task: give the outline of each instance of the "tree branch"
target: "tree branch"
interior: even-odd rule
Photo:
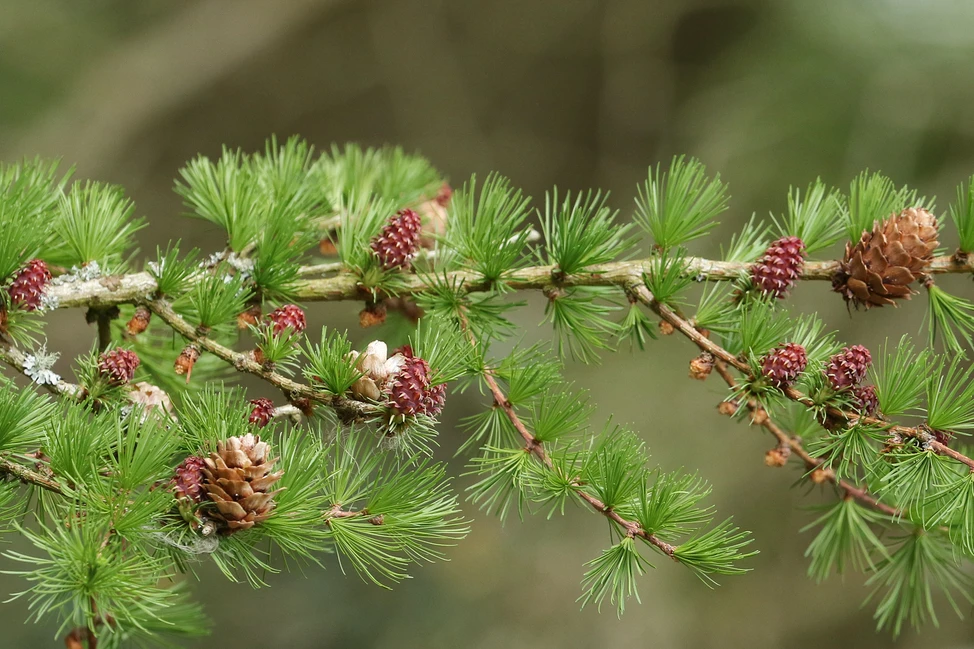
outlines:
[[[881,502],[867,492],[865,488],[859,487],[843,479],[838,479],[833,470],[822,466],[823,462],[809,454],[802,444],[800,439],[789,434],[778,426],[763,407],[756,401],[752,399],[746,402],[746,406],[752,414],[752,421],[761,426],[778,440],[779,445],[788,447],[793,455],[800,459],[809,471],[818,470],[822,472],[822,476],[842,490],[848,496],[854,498],[862,504],[895,518],[902,517],[902,511]],[[714,368],[732,390],[737,387],[737,381],[722,361],[716,361]]]
[[[106,277],[82,282],[73,282],[48,286],[46,294],[55,299],[60,307],[105,306],[139,302],[153,296],[158,288],[155,279],[147,271],[127,275]],[[562,286],[626,286],[652,270],[654,259],[644,259],[591,266],[582,272],[558,277],[557,285]],[[333,277],[303,280],[297,284],[296,297],[304,301],[362,300],[370,295],[360,286],[357,275],[340,273]],[[732,281],[747,273],[753,264],[688,257],[686,275],[705,281]],[[504,282],[514,290],[541,289],[554,283],[555,266],[532,266],[512,272]],[[925,272],[934,274],[949,273],[974,273],[974,255],[960,261],[955,255],[935,257]],[[839,267],[839,261],[806,261],[800,280],[830,280]],[[467,292],[484,292],[493,287],[479,275],[468,271],[456,271],[447,275],[448,280],[455,280]],[[406,274],[402,276],[402,286],[397,288],[397,295],[408,295],[426,290],[428,286],[422,275]],[[340,269],[333,264],[321,266],[306,266],[301,269],[307,276]]]
[[[289,400],[305,398],[334,409],[339,416],[345,419],[360,419],[382,414],[386,411],[381,407],[316,390],[311,386],[297,382],[256,362],[251,355],[234,351],[199,333],[195,327],[190,324],[174,311],[169,303],[162,299],[150,299],[141,302],[180,335],[233,366],[239,371],[246,372],[259,377],[283,391]]]
[[[705,336],[690,323],[664,304],[657,302],[649,290],[641,283],[641,279],[634,279],[629,288],[630,293],[639,301],[649,307],[663,319],[688,338],[702,350],[712,353],[718,360],[723,361],[739,370],[748,377],[753,378],[750,366]],[[880,419],[862,416],[856,413],[829,406],[827,410],[828,414],[852,424],[861,423],[883,429],[894,435],[917,439],[933,451],[962,463],[974,470],[974,460],[936,440],[927,432],[920,427],[914,428],[896,425]],[[786,397],[807,407],[814,406],[812,400],[795,388],[786,388],[783,392]]]

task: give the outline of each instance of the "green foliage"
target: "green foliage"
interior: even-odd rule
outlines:
[[[194,248],[181,258],[179,246],[180,241],[170,242],[164,253],[157,247],[157,261],[147,263],[147,269],[156,281],[159,295],[178,296],[185,292],[189,286],[191,278],[198,269],[196,258],[199,253],[198,249]]]
[[[974,372],[974,368],[965,368],[962,359],[956,356],[948,362],[941,358],[930,367],[926,382],[927,402],[927,423],[933,430],[952,431],[966,431],[974,428]]]
[[[813,456],[823,459],[825,465],[833,470],[838,478],[858,478],[858,468],[871,465],[876,456],[878,444],[885,440],[886,436],[884,430],[863,424],[857,424],[834,431],[829,431],[811,446]]]
[[[846,220],[843,210],[841,194],[838,190],[828,188],[819,178],[808,186],[803,198],[799,188],[793,188],[789,191],[788,202],[788,211],[778,226],[781,236],[797,236],[805,245],[806,253],[810,254],[830,246],[843,237],[843,225]]]
[[[467,375],[477,371],[473,357],[475,349],[463,335],[455,321],[451,319],[430,316],[425,318],[418,324],[410,340],[414,353],[428,362],[431,371],[430,380],[431,385],[436,385],[456,381]]]
[[[966,252],[974,252],[974,175],[957,187],[956,202],[950,206],[949,213],[958,230],[960,241],[959,250]]]
[[[0,284],[22,267],[25,262],[37,256],[44,247],[50,231],[50,225],[57,213],[62,189],[70,172],[61,179],[57,179],[58,162],[49,162],[38,159],[25,160],[18,164],[0,163],[0,231],[4,232],[0,239]]]
[[[27,390],[20,391],[7,379],[0,377],[0,453],[31,451],[39,447],[45,438],[45,428],[47,421],[53,417],[56,407],[49,399]]]
[[[340,212],[340,207],[351,197],[373,196],[394,206],[394,210],[405,207],[414,207],[421,202],[434,197],[444,180],[428,160],[418,155],[405,153],[401,147],[370,148],[364,149],[356,144],[346,144],[344,148],[332,147],[329,155],[323,155],[315,164],[312,171],[313,182],[324,189],[323,202],[336,212]]]
[[[518,514],[522,519],[528,489],[537,482],[537,476],[541,471],[533,457],[521,448],[508,448],[485,445],[481,450],[481,454],[471,460],[468,473],[464,474],[480,479],[467,488],[470,501],[478,505],[484,513],[496,515],[501,521],[506,520],[513,504],[516,504]]]
[[[622,321],[619,325],[619,338],[629,338],[630,346],[637,345],[641,351],[645,347],[647,340],[657,338],[656,325],[653,321],[643,310],[638,302],[631,302]]]
[[[596,439],[595,446],[587,456],[581,468],[581,477],[587,491],[598,497],[607,508],[616,508],[627,504],[637,497],[644,483],[646,458],[643,442],[631,431],[621,427],[607,424],[604,430]]]
[[[615,293],[611,288],[594,286],[570,288],[550,296],[545,309],[545,321],[551,323],[557,335],[557,349],[560,356],[568,356],[585,363],[597,363],[599,350],[611,349],[614,336],[619,332],[619,325],[605,317],[619,308],[615,305],[604,301],[612,298]]]
[[[239,252],[256,238],[260,225],[260,211],[263,206],[259,198],[261,188],[254,178],[246,156],[239,150],[234,151],[224,147],[220,159],[215,163],[202,155],[189,162],[180,172],[183,181],[177,181],[175,191],[182,197],[190,215],[205,219],[218,225],[226,231],[230,248]]]
[[[681,245],[703,236],[718,223],[713,220],[728,208],[727,186],[721,182],[719,174],[712,179],[707,178],[704,166],[696,158],[674,157],[667,172],[662,172],[658,164],[655,170],[650,166],[648,180],[638,189],[636,221],[645,230],[652,235],[657,246],[664,249]]]
[[[540,345],[536,345],[525,348],[517,347],[499,363],[495,371],[496,375],[507,383],[507,397],[512,404],[519,405],[526,404],[531,400],[544,394],[561,382],[561,365],[550,358],[547,349]]]
[[[269,323],[250,327],[257,341],[257,346],[263,357],[264,362],[273,365],[276,370],[287,374],[291,374],[300,350],[298,344],[303,335],[288,327],[276,334],[274,330],[274,324]]]
[[[647,567],[653,567],[640,554],[632,537],[626,537],[604,551],[600,556],[585,564],[588,569],[582,585],[585,591],[579,598],[583,607],[594,602],[600,611],[603,601],[608,597],[610,604],[616,605],[619,617],[625,612],[625,601],[634,595],[639,602],[635,579],[644,573]]]
[[[318,237],[311,227],[307,211],[297,211],[307,206],[297,201],[273,203],[266,212],[263,225],[256,239],[256,249],[250,276],[262,296],[279,300],[289,300],[294,298],[299,275],[300,264],[304,257],[305,250],[317,242]]]
[[[531,415],[527,418],[535,439],[541,442],[551,442],[568,435],[574,435],[588,428],[588,420],[594,410],[587,402],[587,398],[584,392],[574,392],[558,390],[549,390],[541,393],[533,405]]]
[[[694,530],[711,522],[714,510],[712,506],[703,507],[698,504],[711,493],[711,489],[707,483],[697,476],[677,473],[663,473],[657,470],[655,480],[651,488],[641,488],[638,507],[633,513],[644,531],[666,539],[670,539],[691,534]]]
[[[948,459],[929,450],[918,449],[913,443],[906,443],[899,450],[885,453],[885,458],[889,464],[887,472],[882,476],[879,487],[880,493],[888,495],[891,501],[897,503],[909,511],[910,515],[917,520],[923,520],[925,505],[928,501],[930,494],[935,492],[939,486],[952,478],[952,468]]]
[[[934,586],[941,590],[958,616],[962,617],[960,606],[954,595],[955,591],[969,603],[974,603],[970,594],[972,585],[971,578],[961,570],[949,544],[936,534],[917,529],[913,534],[900,538],[901,544],[878,568],[866,584],[874,587],[873,597],[884,591],[874,616],[878,628],[890,630],[896,637],[901,631],[904,623],[908,622],[915,628],[920,628],[929,618],[936,625],[937,619],[933,604]]]
[[[571,192],[566,192],[564,199],[559,202],[557,187],[552,193],[546,195],[544,213],[541,217],[542,232],[547,245],[541,258],[543,262],[557,267],[557,272],[566,275],[571,275],[586,267],[626,258],[628,253],[635,244],[635,238],[630,235],[631,224],[619,225],[614,222],[618,212],[610,209],[607,204],[608,197],[600,192],[576,193],[573,202]]]
[[[735,332],[738,328],[738,306],[732,299],[733,289],[719,284],[712,284],[705,287],[701,295],[694,318],[696,325],[703,329],[723,334]]]
[[[881,351],[876,356],[870,374],[875,385],[881,411],[888,416],[893,417],[913,411],[920,407],[925,383],[929,374],[929,354],[927,350],[917,351],[908,336],[904,335],[891,350],[888,339],[884,344]]]
[[[464,266],[482,277],[490,284],[503,288],[503,281],[522,264],[524,251],[530,232],[527,228],[521,228],[529,215],[529,197],[523,197],[520,190],[512,188],[508,179],[496,174],[490,174],[483,184],[478,195],[475,175],[454,195],[450,203],[446,246],[456,251]]]
[[[755,223],[756,215],[752,215],[741,231],[733,235],[725,252],[721,244],[721,258],[726,261],[731,262],[747,263],[755,261],[766,251],[770,242],[768,226],[762,222]]]
[[[930,344],[932,348],[939,332],[947,349],[959,354],[964,354],[972,345],[972,334],[974,334],[974,303],[966,299],[949,294],[937,285],[930,285],[928,289],[928,316],[927,324]]]
[[[376,258],[370,246],[371,240],[378,235],[383,226],[395,213],[394,204],[387,200],[377,199],[367,194],[356,194],[343,199],[338,208],[341,219],[341,224],[336,245],[339,256],[344,266],[357,272],[364,277],[367,272],[371,270],[379,277],[383,275],[377,264]],[[378,281],[372,280],[369,285],[377,285]]]
[[[408,577],[415,566],[443,559],[468,530],[445,466],[431,459],[439,437],[435,417],[391,410],[383,396],[371,402],[352,387],[362,378],[348,334],[324,327],[315,342],[261,323],[241,342],[234,322],[246,307],[295,300],[307,251],[323,236],[335,242],[341,263],[311,269],[324,278],[303,285],[302,294],[335,281],[335,290],[315,296],[349,298],[422,316],[413,330],[396,313],[381,336],[392,346],[406,342],[431,366],[426,389],[450,383],[450,396],[476,385],[486,402],[483,412],[462,418],[458,454],[467,454],[468,499],[499,517],[538,509],[550,518],[576,504],[609,526],[609,547],[585,566],[581,604],[613,604],[621,614],[648,565],[646,549],[683,565],[711,587],[719,576],[743,573],[753,539],[704,502],[712,490],[700,476],[648,466],[644,437],[611,422],[593,430],[594,404],[562,377],[563,366],[546,345],[510,341],[524,330],[511,290],[540,289],[559,355],[592,363],[622,335],[641,347],[655,335],[655,317],[637,300],[638,281],[681,319],[679,329],[705,348],[699,332],[739,359],[726,365],[740,375],[731,394],[756,421],[772,405],[779,432],[802,442],[827,472],[801,476],[834,478],[842,500],[822,508],[809,549],[809,575],[819,581],[850,566],[869,574],[879,600],[877,623],[894,631],[933,617],[930,599],[935,586],[969,595],[958,560],[974,556],[974,478],[955,454],[970,451],[954,441],[948,452],[933,436],[974,430],[974,375],[963,356],[974,340],[973,303],[929,286],[931,344],[940,331],[950,358],[916,349],[907,337],[878,351],[871,373],[885,421],[845,421],[834,409],[855,410],[854,392],[829,387],[824,364],[842,346],[817,315],[797,315],[751,290],[747,265],[762,257],[772,233],[753,216],[721,255],[734,266],[687,258],[686,244],[708,234],[728,204],[727,187],[694,159],[676,157],[667,169],[651,168],[638,193],[636,221],[655,241],[648,259],[598,272],[599,266],[628,259],[635,239],[601,192],[549,194],[538,214],[545,242],[532,249],[530,201],[504,177],[492,173],[478,188],[475,177],[452,197],[444,236],[423,232],[435,242],[410,269],[381,268],[370,243],[399,209],[412,206],[428,218],[448,196],[442,177],[425,159],[396,148],[335,147],[318,158],[309,143],[294,137],[251,155],[227,149],[215,162],[201,156],[184,167],[176,189],[192,213],[225,229],[229,247],[199,263],[172,243],[145,267],[180,314],[198,325],[195,335],[173,336],[160,309],[142,334],[122,333],[135,305],[152,296],[126,295],[111,333],[141,357],[136,386],[111,384],[99,371],[100,346],[79,360],[78,387],[55,400],[0,378],[0,454],[4,473],[34,485],[29,492],[14,481],[0,489],[0,530],[16,528],[35,549],[5,556],[22,564],[32,616],[95,630],[104,645],[162,642],[167,632],[191,635],[206,630],[198,609],[166,581],[210,562],[229,579],[264,586],[283,566],[321,564],[332,553],[339,566],[385,588]],[[60,265],[120,270],[141,224],[121,190],[104,184],[75,184],[65,197],[56,164],[28,161],[0,168],[0,298],[13,274],[35,255]],[[798,235],[814,253],[906,207],[933,205],[877,173],[854,179],[848,202],[818,179],[802,191],[793,188],[775,234]],[[256,443],[269,443],[273,494],[274,507],[250,529],[224,534],[211,495],[197,502],[177,489],[196,456],[218,465],[231,436]],[[274,374],[256,370],[296,406],[309,394],[316,413],[264,421],[242,391],[220,378],[255,366],[208,354],[199,359],[191,387],[172,371],[184,339],[200,335],[234,349],[231,359],[259,358]],[[791,393],[771,388],[760,372],[761,357],[787,341],[804,346],[809,362]],[[18,368],[17,344],[38,328],[39,314],[6,306],[0,314],[0,358]],[[961,187],[952,213],[965,251],[974,245],[973,179]],[[684,316],[695,282],[713,281],[703,287],[694,318]],[[153,402],[160,386],[173,397],[174,411]],[[401,376],[375,374],[376,385],[387,392]],[[887,548],[888,532],[907,527],[914,532]],[[228,490],[258,489],[221,476]],[[923,415],[925,424],[909,426],[896,418]],[[306,385],[296,388],[280,375],[302,377]]]
[[[330,394],[343,395],[361,376],[350,356],[351,346],[346,333],[340,333],[335,330],[328,331],[327,327],[322,327],[319,344],[314,345],[309,339],[304,349],[307,364],[302,371],[311,384],[320,383]]]
[[[729,351],[746,354],[755,359],[759,358],[779,344],[786,342],[792,323],[779,312],[775,311],[773,303],[768,300],[754,299],[741,306],[738,331],[727,337],[727,347]]]
[[[160,582],[173,576],[162,559],[126,550],[117,542],[104,543],[110,530],[93,525],[40,526],[37,530],[22,528],[18,529],[35,547],[41,556],[7,550],[4,556],[25,565],[24,570],[13,572],[33,585],[13,597],[27,597],[35,622],[54,614],[62,621],[57,635],[62,636],[72,627],[92,627],[101,612],[110,611],[115,624],[100,624],[95,630],[98,635],[133,634],[151,642],[161,632],[194,636],[206,631],[200,608],[188,603],[182,588],[159,586]],[[76,519],[85,512],[75,510],[70,517]]]
[[[857,176],[850,185],[848,204],[847,236],[853,242],[857,242],[864,231],[871,231],[876,221],[881,222],[891,215],[898,213],[908,207],[925,207],[933,210],[933,200],[928,201],[925,197],[918,197],[917,192],[905,186],[898,189],[889,178],[878,172],[870,174],[867,169]]]
[[[460,516],[456,499],[442,466],[421,458],[412,458],[404,462],[395,462],[389,454],[374,453],[367,445],[368,432],[352,429],[347,437],[335,439],[326,453],[324,501],[345,509],[368,512],[360,516],[342,517],[325,512],[329,538],[339,555],[340,561],[347,561],[362,578],[382,586],[405,579],[410,564],[421,564],[442,558],[442,548],[453,545],[467,534],[467,524]]]
[[[665,249],[651,259],[648,272],[643,275],[644,282],[657,302],[673,307],[683,305],[679,295],[693,282],[693,278],[688,275],[687,263],[683,252],[680,248],[671,254],[670,250]]]
[[[45,254],[47,260],[67,267],[80,266],[95,262],[102,266],[103,271],[113,271],[122,270],[123,254],[134,245],[134,234],[145,225],[144,219],[133,219],[134,205],[123,193],[120,187],[99,183],[88,182],[74,184],[68,194],[62,198],[60,208],[51,227],[55,234],[55,241]]]
[[[201,327],[212,328],[225,324],[233,320],[244,310],[252,294],[245,286],[245,279],[240,275],[226,275],[218,272],[203,276],[186,296],[191,308],[191,312],[199,322]]]
[[[974,556],[974,473],[966,470],[963,474],[954,476],[940,485],[936,491],[931,494],[929,501],[935,505],[928,507],[929,518],[924,524],[931,529],[946,524],[950,540],[968,556]]]
[[[808,576],[821,583],[833,573],[844,574],[848,562],[856,570],[862,572],[875,570],[874,555],[886,559],[888,555],[885,547],[871,527],[881,525],[886,519],[876,512],[863,508],[852,498],[842,498],[832,505],[823,507],[824,514],[802,529],[802,533],[817,528],[821,528],[805,552],[805,556],[810,558]]]
[[[713,575],[728,575],[743,574],[751,569],[740,567],[739,562],[758,553],[745,550],[753,541],[749,533],[733,526],[729,518],[709,530],[699,533],[676,547],[673,557],[690,569],[706,584],[711,587],[718,585]]]

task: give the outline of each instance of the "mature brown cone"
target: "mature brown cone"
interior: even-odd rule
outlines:
[[[272,498],[283,489],[271,491],[271,487],[282,477],[284,471],[270,472],[278,458],[269,459],[270,447],[257,436],[249,434],[242,437],[233,437],[218,443],[218,451],[205,460],[203,488],[218,510],[212,513],[213,517],[224,524],[223,533],[228,534],[247,529],[263,521],[270,515],[276,504]]]
[[[939,246],[936,217],[923,208],[908,208],[897,214],[892,215],[882,222],[875,222],[872,232],[864,231],[857,244],[847,243],[845,257],[833,279],[833,288],[856,307],[862,306],[867,309],[874,306],[895,305],[897,299],[908,299],[913,292],[909,285],[914,281],[922,278],[935,250]]]

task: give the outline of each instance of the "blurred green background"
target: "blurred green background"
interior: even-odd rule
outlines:
[[[394,143],[425,154],[458,185],[473,172],[501,171],[538,200],[547,188],[605,188],[627,218],[647,166],[678,153],[694,154],[729,181],[734,200],[721,228],[693,252],[710,255],[751,214],[782,213],[789,185],[804,186],[817,176],[842,188],[865,167],[939,197],[943,213],[956,185],[974,171],[974,4],[963,0],[669,0],[436,2],[417,0],[0,0],[0,160],[43,154],[77,165],[77,175],[123,184],[152,225],[140,233],[143,251],[174,236],[214,251],[224,243],[206,222],[186,219],[171,184],[180,166],[197,153],[218,154],[223,143],[255,151],[269,134],[301,134],[321,149],[333,142]],[[597,367],[569,366],[568,375],[590,390],[600,412],[640,430],[660,466],[696,470],[714,485],[713,503],[756,536],[753,571],[710,591],[685,570],[663,561],[641,581],[642,605],[633,603],[621,621],[611,611],[577,610],[582,563],[596,556],[608,540],[604,523],[580,508],[548,522],[537,516],[503,525],[466,505],[473,531],[445,563],[418,569],[413,579],[388,592],[364,584],[326,557],[328,569],[270,577],[272,587],[259,591],[225,582],[214,570],[204,569],[196,589],[214,621],[216,637],[193,645],[275,647],[642,647],[879,647],[894,644],[887,635],[874,633],[863,578],[853,573],[818,586],[804,577],[810,506],[833,497],[796,486],[799,468],[767,469],[762,462],[771,438],[716,414],[722,387],[685,380],[690,344],[673,336],[633,354],[626,345]],[[797,288],[797,308],[818,310],[846,341],[874,346],[887,337],[919,330],[925,306],[920,299],[901,307],[850,315],[824,282]],[[20,601],[0,607],[3,647],[57,647],[52,625],[24,625],[26,604]],[[941,630],[909,631],[895,643],[901,647],[964,647],[974,643],[973,628],[941,605]],[[48,328],[51,347],[65,352],[59,370],[68,374],[68,359],[87,349],[95,332],[81,329],[81,311],[56,313]],[[442,431],[442,458],[451,458],[461,438],[455,424],[485,401],[470,393],[450,397]],[[346,326],[361,346],[377,334],[357,329],[354,304],[313,305],[310,324]],[[541,321],[542,303],[534,297],[520,315],[527,341],[551,337]],[[945,278],[946,288],[971,298],[969,278]],[[15,592],[23,586],[17,577],[0,575],[0,592]]]

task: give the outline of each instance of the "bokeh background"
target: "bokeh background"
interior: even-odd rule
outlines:
[[[470,174],[499,170],[537,198],[549,188],[607,188],[627,219],[648,165],[680,153],[694,154],[729,181],[734,200],[721,228],[693,251],[709,255],[747,216],[783,212],[789,185],[804,186],[817,176],[843,188],[862,168],[881,170],[948,205],[957,184],[974,171],[974,5],[964,0],[495,0],[491,2],[404,0],[0,0],[0,160],[53,155],[77,166],[77,176],[123,184],[152,225],[139,234],[144,251],[176,235],[207,251],[224,243],[206,223],[185,218],[171,184],[181,164],[199,152],[217,155],[223,144],[255,151],[269,135],[301,134],[321,149],[333,142],[392,143],[423,152],[458,185]],[[327,558],[328,570],[270,577],[272,587],[259,591],[225,582],[214,570],[203,570],[196,590],[214,621],[216,638],[192,645],[283,647],[534,647],[880,647],[894,644],[887,634],[875,634],[863,578],[855,573],[818,585],[805,578],[810,506],[832,496],[795,487],[799,469],[767,469],[762,461],[771,439],[716,414],[721,387],[685,380],[690,345],[674,336],[635,353],[624,347],[597,367],[569,366],[568,374],[591,391],[600,417],[611,415],[640,431],[662,468],[694,468],[714,484],[713,503],[756,536],[753,571],[710,591],[683,569],[663,561],[641,581],[642,605],[633,603],[621,621],[611,611],[577,610],[582,566],[608,542],[603,522],[581,508],[548,522],[536,516],[502,525],[466,505],[474,522],[469,539],[449,553],[452,561],[416,570],[413,578],[390,592],[365,585]],[[819,311],[844,339],[869,345],[920,329],[924,303],[850,315],[823,282],[797,288],[796,306]],[[0,607],[3,647],[57,647],[52,626],[23,624],[27,606],[20,601]],[[974,643],[973,627],[941,605],[941,629],[904,633],[899,647],[965,647]],[[93,332],[81,328],[81,312],[57,313],[48,330],[50,345],[70,357],[88,348]],[[442,433],[442,457],[451,458],[461,438],[455,423],[483,403],[475,393],[450,398]],[[363,346],[375,333],[356,329],[355,304],[312,307],[312,329],[323,323],[348,328]],[[526,341],[551,337],[536,298],[520,314]],[[947,288],[971,298],[970,280],[948,277]],[[20,590],[19,578],[0,574],[0,592]]]

